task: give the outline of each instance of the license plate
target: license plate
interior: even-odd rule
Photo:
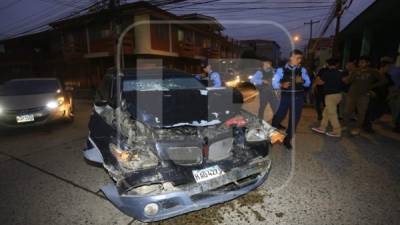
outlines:
[[[22,115],[16,116],[16,119],[17,123],[21,123],[30,122],[34,121],[34,115],[32,114],[28,114],[26,115]]]
[[[218,167],[220,166],[216,165],[214,166],[199,170],[193,170],[192,172],[195,179],[197,183],[202,182],[216,178],[221,176],[225,174],[223,170]]]

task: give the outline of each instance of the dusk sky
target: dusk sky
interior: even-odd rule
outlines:
[[[240,24],[240,21],[247,20],[267,20],[276,22],[281,24],[289,30],[292,35],[299,35],[302,41],[296,46],[302,48],[309,38],[309,26],[303,25],[312,19],[321,21],[314,26],[313,36],[316,37],[320,35],[322,28],[326,21],[332,6],[336,0],[253,0],[248,1],[234,0],[216,0],[212,1],[208,0],[192,0],[181,4],[164,6],[164,9],[169,10],[176,14],[195,13],[200,13],[213,16],[223,23],[223,20],[238,20],[238,24],[223,24],[226,28],[225,33],[236,39],[268,39],[277,41],[281,45],[283,54],[288,52],[289,46],[288,39],[281,30],[271,25],[248,25]],[[70,15],[94,1],[92,0],[0,0],[0,39],[8,38],[29,31],[34,28],[47,29],[46,24],[57,19]],[[361,12],[371,4],[375,0],[354,0],[352,6],[345,12],[343,17],[342,28]],[[333,23],[325,36],[332,34],[334,28]]]

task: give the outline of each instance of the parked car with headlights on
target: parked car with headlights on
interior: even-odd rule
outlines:
[[[62,86],[60,81],[56,78],[28,78],[26,79],[15,79],[5,82],[0,89],[0,126],[7,127],[16,127],[38,125],[57,120],[73,121],[74,116],[73,105],[71,94],[65,91]]]

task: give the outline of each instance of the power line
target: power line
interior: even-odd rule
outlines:
[[[210,0],[208,1],[198,2],[192,3],[189,5],[185,5],[177,6],[169,8],[165,9],[167,10],[170,10],[179,8],[183,8],[189,6],[199,5],[211,3],[221,1],[219,0]]]
[[[48,16],[49,13],[41,15],[42,18],[40,18],[38,19],[47,18],[45,21],[42,21],[33,27],[21,32],[7,36],[5,39],[9,39],[12,38],[25,34],[35,31],[44,27],[48,26],[48,23],[55,20],[56,17],[61,18],[67,18],[71,16],[70,13],[71,13],[68,8],[60,13],[56,14],[56,16],[48,17],[49,15]],[[79,13],[85,11],[94,6],[98,4],[98,2],[91,4],[88,6],[84,8],[75,13]],[[30,17],[26,18],[30,20],[33,17]],[[63,6],[59,6],[59,7],[55,9],[61,9],[59,8]],[[76,2],[80,1],[78,0],[74,1]],[[10,30],[14,30],[16,29],[12,29]]]
[[[62,11],[64,12],[57,14],[58,15],[50,18],[51,19],[46,20],[34,27],[29,29],[9,36],[4,39],[8,39],[16,37],[32,32],[39,30],[37,29],[42,29],[45,27],[47,27],[50,22],[55,22],[67,19],[77,15],[88,10],[93,7],[100,4],[102,2],[97,2],[90,4],[85,7],[80,9],[72,14],[69,12]],[[158,4],[160,5],[154,5],[157,6],[165,6],[169,4],[186,2],[188,0],[161,0],[163,1],[158,1],[159,3]],[[55,17],[59,17],[58,19],[54,19]]]
[[[65,6],[70,7],[77,9],[80,9],[80,5],[78,5],[74,3],[61,1],[53,0],[39,0],[39,1],[52,4]]]
[[[336,12],[336,1],[338,0],[335,0],[335,1],[331,7],[330,9],[330,13],[328,14],[329,16],[327,18],[325,25],[324,25],[322,30],[320,34],[320,37],[322,37],[328,29],[333,20],[334,20]]]
[[[297,9],[301,10],[308,9],[306,10],[313,9],[326,9],[330,7],[331,6],[286,6],[288,7],[282,6],[274,6],[270,7],[241,7],[221,8],[212,7],[206,8],[207,7],[188,8],[183,8],[184,11],[191,10],[197,10],[216,11],[220,11],[239,10],[243,11],[248,10],[261,10],[259,9],[268,10],[280,10],[280,9],[284,10],[288,10]],[[182,9],[178,9],[181,10],[182,10]]]
[[[281,21],[275,21],[281,23],[285,23],[298,22],[300,20],[305,20],[318,18],[326,14],[320,14],[318,15],[314,15],[305,17],[301,17],[293,19]],[[237,26],[228,30],[234,30],[246,28],[247,29],[255,28],[259,28],[261,26],[259,25],[248,25],[241,27],[237,27]]]
[[[64,9],[62,12],[67,14],[67,11],[70,11],[70,9],[66,8],[65,10],[64,6],[58,6],[52,6],[42,11],[38,14],[32,14],[25,17],[21,19],[16,22],[7,24],[5,28],[7,28],[5,32],[3,30],[3,33],[8,33],[18,30],[22,30],[28,27],[36,26],[38,24],[42,24],[43,21],[50,21],[55,18],[54,13],[62,9]],[[79,2],[79,0],[76,0],[72,2],[75,3]],[[36,22],[33,26],[32,21],[36,21]],[[59,15],[61,14],[56,14]]]
[[[309,40],[311,40],[313,35],[313,25],[321,22],[319,20],[317,21],[309,20],[311,21],[307,23],[307,22],[303,24],[306,25],[310,25],[310,33]]]

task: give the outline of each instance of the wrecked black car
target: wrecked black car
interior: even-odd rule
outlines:
[[[126,214],[144,222],[161,220],[230,200],[247,193],[263,183],[266,179],[270,170],[271,162],[269,155],[270,143],[282,139],[283,135],[268,124],[242,109],[242,97],[239,91],[229,88],[207,88],[190,74],[179,71],[163,69],[151,70],[125,69],[120,82],[117,82],[114,70],[110,70],[105,78],[103,86],[98,92],[89,124],[89,135],[86,147],[83,152],[86,159],[103,165],[115,182],[102,188],[103,193],[118,208]]]

